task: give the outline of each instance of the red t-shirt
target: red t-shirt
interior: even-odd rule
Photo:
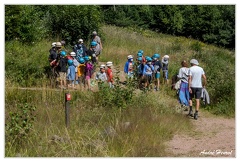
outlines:
[[[108,68],[107,71],[108,82],[112,82],[113,84],[113,80],[112,69]]]

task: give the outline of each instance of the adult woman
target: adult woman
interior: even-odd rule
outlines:
[[[179,70],[178,77],[181,81],[179,93],[179,101],[181,105],[185,107],[187,106],[189,106],[189,93],[188,82],[188,78],[189,70],[187,62],[185,60],[181,62],[182,67]],[[189,109],[185,108],[185,111],[189,111],[187,110]]]

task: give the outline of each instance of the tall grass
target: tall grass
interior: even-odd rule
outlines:
[[[161,92],[152,92],[144,94],[137,92],[133,97],[129,103],[125,104],[125,108],[118,108],[113,104],[109,104],[104,108],[100,93],[83,91],[79,90],[70,92],[72,96],[70,114],[70,126],[67,130],[65,126],[64,95],[66,91],[62,91],[49,88],[49,82],[46,75],[48,68],[48,52],[52,40],[45,40],[29,46],[23,45],[16,41],[6,42],[5,59],[5,107],[6,125],[10,121],[8,117],[10,112],[14,112],[19,109],[18,104],[23,104],[27,103],[36,106],[36,119],[27,139],[24,144],[18,145],[13,142],[6,139],[5,144],[5,156],[12,157],[17,155],[34,157],[38,156],[45,157],[65,157],[124,156],[128,157],[137,156],[167,156],[165,149],[165,142],[172,138],[174,134],[180,131],[190,131],[192,127],[190,121],[181,114],[175,112],[175,108],[178,104],[175,96],[175,92],[170,90],[170,86],[160,85]],[[209,82],[207,86],[213,105],[204,107],[213,113],[230,116],[234,116],[235,110],[235,86],[234,82],[235,76],[235,57],[234,52],[210,46],[194,40],[155,33],[150,31],[142,31],[111,26],[103,26],[101,30],[103,37],[103,52],[100,58],[100,62],[113,61],[114,66],[119,66],[122,70],[128,54],[133,54],[135,58],[138,50],[143,49],[145,56],[151,56],[155,53],[160,53],[162,56],[166,54],[170,55],[169,75],[170,77],[177,73],[183,59],[189,61],[193,58],[199,59],[200,65],[204,68]],[[18,86],[29,87],[40,87],[35,90],[9,88]],[[68,51],[72,50],[69,46]]]
[[[121,109],[114,107],[97,107],[98,101],[95,100],[93,95],[75,91],[70,92],[73,98],[70,103],[70,127],[66,129],[65,124],[64,101],[64,92],[45,89],[41,91],[12,89],[6,89],[6,124],[9,123],[7,114],[17,108],[16,104],[11,102],[14,96],[16,99],[20,98],[16,103],[26,103],[33,104],[37,107],[36,114],[36,119],[34,123],[34,127],[25,142],[20,146],[15,145],[12,141],[6,141],[5,146],[5,156],[9,157],[16,156],[16,154],[26,157],[93,157],[98,156],[123,157],[139,157],[152,156],[157,157],[166,156],[165,147],[165,142],[171,139],[175,133],[183,131],[189,131],[192,127],[190,121],[181,114],[176,113],[175,109],[174,99],[165,100],[165,94],[157,93],[146,95],[135,96],[132,103],[128,105],[126,109]],[[105,132],[107,128],[112,128],[113,132]]]

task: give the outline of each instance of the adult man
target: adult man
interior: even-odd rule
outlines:
[[[75,55],[81,58],[85,57],[87,49],[83,42],[83,39],[79,39],[77,44],[75,46],[74,44],[73,51],[77,54]]]
[[[99,36],[98,36],[96,31],[93,31],[92,36],[92,41],[97,42],[96,49],[95,47],[96,53],[96,59],[98,63],[98,57],[101,53],[102,49],[103,49],[101,40]]]
[[[192,98],[195,98],[196,100],[196,107],[194,115],[194,119],[197,120],[198,118],[198,113],[200,105],[200,100],[201,96],[202,88],[206,86],[206,82],[207,83],[205,74],[204,70],[200,67],[198,66],[199,64],[197,60],[195,59],[191,59],[193,60],[190,60],[191,67],[189,69],[189,76],[188,80],[189,84],[188,86],[190,94],[190,98],[189,102],[190,108],[188,116],[193,116],[192,111]],[[202,77],[204,80],[203,87],[202,85]]]

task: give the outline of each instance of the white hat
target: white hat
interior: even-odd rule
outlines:
[[[76,53],[75,52],[71,52],[70,55],[72,56],[76,56]]]
[[[92,34],[94,35],[97,35],[97,32],[95,31],[94,30]]]
[[[113,63],[109,61],[109,62],[106,63],[106,66],[112,66],[113,64]]]
[[[199,65],[198,61],[195,59],[191,59],[190,62],[192,64]]]
[[[79,42],[83,42],[83,39],[79,39]]]
[[[168,55],[164,55],[164,58],[169,59],[169,56]]]
[[[132,55],[127,55],[129,56],[126,58],[131,59],[134,57]]]
[[[55,47],[56,46],[56,42],[53,42],[52,45],[52,47]]]
[[[56,47],[61,47],[63,45],[59,42],[56,42]]]
[[[101,66],[100,64],[100,69],[105,68],[105,65],[103,63]]]

